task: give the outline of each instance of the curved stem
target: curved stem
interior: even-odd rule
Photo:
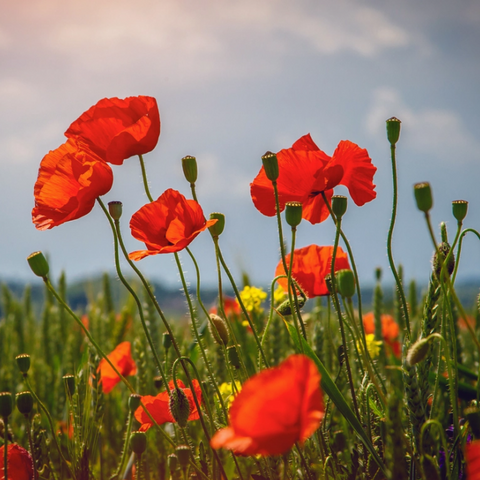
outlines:
[[[456,257],[455,268],[452,277],[452,283],[455,283],[455,281],[457,273],[461,251],[463,240],[467,233],[470,232],[475,234],[480,241],[480,233],[474,229],[471,228],[467,228],[462,232],[460,237],[459,240],[457,253]]]
[[[149,190],[147,177],[146,175],[146,171],[144,163],[143,157],[140,153],[138,156],[139,157],[142,174],[142,176],[144,187],[147,197],[151,203],[154,201],[151,195]]]
[[[431,425],[435,425],[438,429],[440,438],[441,438],[442,446],[445,452],[445,463],[447,475],[448,477],[450,470],[450,462],[449,458],[450,456],[448,451],[448,447],[444,433],[444,428],[438,420],[434,419],[429,419],[423,424],[421,428],[420,439],[421,439],[420,446],[421,451],[423,454],[423,438],[426,431]]]

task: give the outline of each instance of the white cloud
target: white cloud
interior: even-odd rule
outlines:
[[[383,143],[385,132],[385,120],[393,115],[402,121],[402,136],[406,144],[418,152],[433,155],[439,159],[451,162],[453,158],[458,163],[478,162],[480,153],[480,143],[468,130],[467,126],[458,113],[449,110],[430,108],[419,109],[408,105],[401,97],[397,90],[385,87],[376,90],[370,110],[366,118],[366,128],[368,133],[377,138],[381,138]]]

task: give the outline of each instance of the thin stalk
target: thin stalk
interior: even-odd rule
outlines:
[[[27,431],[29,444],[33,467],[34,480],[37,480],[38,476],[38,474],[36,466],[36,458],[34,449],[34,445],[31,431],[32,425],[32,423],[28,417],[26,415]]]
[[[278,228],[281,257],[285,273],[288,269],[286,262],[285,244],[284,243],[282,224],[280,212],[279,199],[277,183],[276,181],[272,181],[272,184],[274,192],[275,199],[276,215]]]
[[[139,157],[142,174],[142,176],[144,187],[147,197],[151,203],[154,201],[151,195],[149,190],[148,183],[145,166],[144,162],[143,157],[140,153],[138,156]]]
[[[8,416],[3,416],[4,432],[4,467],[3,471],[4,479],[8,480]]]
[[[129,409],[127,428],[125,436],[125,439],[123,447],[122,456],[120,462],[116,471],[112,477],[116,478],[120,475],[123,470],[126,459],[128,449],[128,445],[132,426],[133,415],[131,411]]]
[[[480,233],[474,229],[470,228],[466,228],[462,233],[459,239],[458,248],[456,256],[455,268],[452,277],[452,283],[455,283],[459,262],[463,240],[467,233],[470,232],[475,234],[480,241]]]

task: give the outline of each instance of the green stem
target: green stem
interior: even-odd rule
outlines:
[[[128,445],[132,426],[133,415],[131,411],[129,409],[128,421],[127,426],[127,430],[125,435],[125,439],[121,459],[117,469],[113,477],[116,478],[120,475],[124,467],[128,449]]]
[[[467,233],[470,232],[475,234],[480,241],[480,233],[476,231],[477,230],[471,228],[467,228],[462,232],[459,240],[458,249],[456,257],[455,268],[452,277],[452,283],[455,283],[459,262],[463,240]]]
[[[149,190],[148,183],[145,166],[144,163],[143,157],[140,153],[139,157],[142,174],[142,176],[144,187],[147,197],[151,203],[154,201],[151,195]]]
[[[6,480],[8,480],[8,416],[4,416],[3,418],[4,428],[4,468],[3,472],[4,478]]]
[[[285,244],[284,242],[282,224],[280,212],[279,199],[277,183],[276,181],[272,181],[272,184],[274,192],[275,200],[276,214],[278,229],[280,249],[283,266],[286,273],[288,269],[286,262]]]

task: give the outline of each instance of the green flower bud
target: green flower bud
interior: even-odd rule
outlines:
[[[19,370],[24,374],[28,373],[28,372],[30,368],[30,355],[26,354],[20,354],[22,355],[18,355],[15,359],[17,363]]]
[[[172,340],[170,335],[168,332],[164,332],[163,335],[163,345],[164,349],[168,351],[172,344]]]
[[[278,180],[279,173],[278,160],[276,154],[269,151],[262,156],[262,161],[265,172],[268,179],[272,182]]]
[[[342,297],[349,298],[353,297],[355,293],[355,280],[354,275],[352,271],[348,269],[338,270],[335,274],[336,284],[339,292]]]
[[[32,394],[28,391],[24,391],[16,394],[16,404],[17,408],[22,415],[28,416],[31,412],[33,408],[34,403],[34,399]]]
[[[225,321],[219,316],[215,314],[210,314],[210,319],[209,326],[212,336],[217,344],[226,346],[229,341],[229,333]]]
[[[283,302],[276,308],[277,312],[283,316],[290,315],[291,315],[292,311],[291,304],[290,306],[290,302],[288,299]],[[300,310],[305,304],[307,299],[304,297],[300,296],[298,299],[298,306]]]
[[[137,431],[135,431],[131,433],[130,440],[130,445],[132,449],[132,450],[135,454],[140,455],[144,453],[146,449],[147,445],[147,440],[145,432]]]
[[[155,388],[158,390],[160,390],[162,388],[163,384],[163,380],[161,376],[155,376],[153,380]]]
[[[133,413],[137,410],[140,405],[142,396],[138,394],[131,394],[129,397],[128,402],[128,406],[129,410]]]
[[[425,359],[425,358],[429,352],[430,348],[430,339],[429,337],[423,338],[414,343],[410,348],[407,354],[406,359],[408,364],[412,366],[420,362]]]
[[[189,415],[190,415],[190,404],[186,395],[183,389],[179,388],[173,388],[170,392],[169,405],[169,409],[172,416],[180,427],[186,427]]]
[[[221,213],[215,212],[210,214],[210,220],[216,219],[217,221],[215,224],[209,227],[209,231],[211,232],[212,236],[217,237],[221,235],[223,233],[225,225],[225,215]]]
[[[347,197],[339,195],[336,195],[332,197],[332,209],[337,219],[341,219],[345,213],[347,209]]]
[[[414,185],[414,193],[418,209],[426,213],[431,209],[433,205],[433,201],[431,189],[429,182],[422,182]]]
[[[190,184],[194,184],[197,179],[197,165],[196,158],[192,156],[186,156],[182,158],[182,166],[185,178]]]
[[[285,217],[288,224],[293,228],[297,227],[301,223],[302,217],[302,204],[298,202],[286,202]]]
[[[75,376],[71,374],[68,374],[63,376],[64,383],[66,392],[70,398],[74,395],[75,391]]]
[[[240,361],[237,349],[235,345],[232,345],[227,348],[227,352],[230,363],[235,369],[239,369],[240,367]]]
[[[452,202],[452,212],[454,216],[457,220],[458,222],[462,222],[466,216],[468,208],[468,202],[463,200],[457,200]]]
[[[108,203],[108,205],[109,213],[113,220],[118,220],[121,218],[123,210],[123,206],[122,202],[118,201],[112,201]]]
[[[180,467],[185,471],[187,467],[190,459],[190,448],[186,445],[179,445],[176,449],[176,456],[177,456]]]
[[[28,256],[27,260],[33,273],[38,276],[44,278],[48,275],[49,270],[49,266],[47,261],[45,257],[42,252],[38,251]]]
[[[12,394],[9,392],[1,392],[0,395],[0,417],[3,417],[4,419],[8,418],[11,414],[13,410],[13,405]]]
[[[386,121],[387,139],[391,145],[395,145],[398,141],[400,133],[401,122],[398,118],[394,117],[392,117]]]

